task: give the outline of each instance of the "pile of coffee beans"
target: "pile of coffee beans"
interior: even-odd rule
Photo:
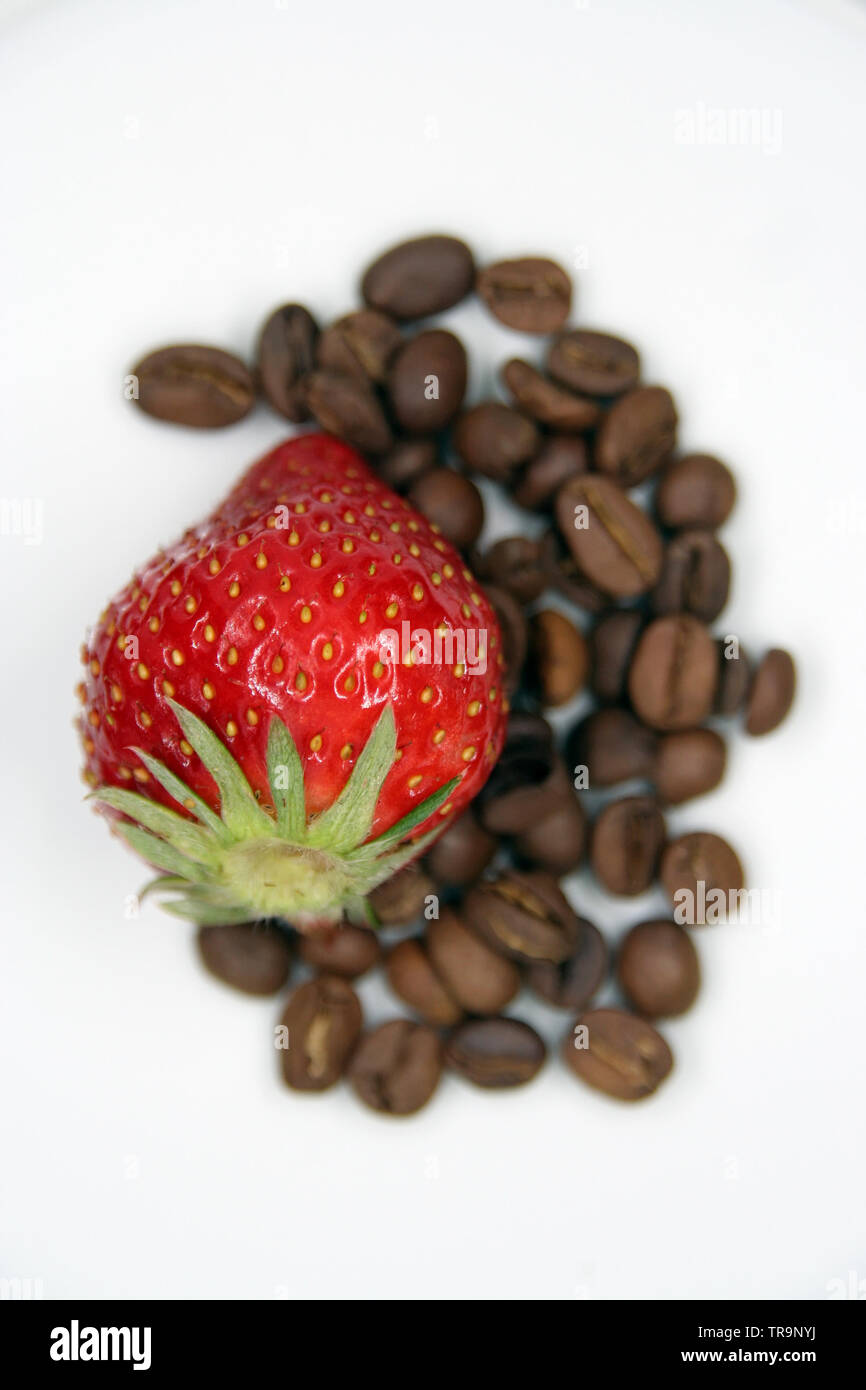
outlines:
[[[664,811],[716,788],[725,773],[725,722],[739,717],[750,735],[765,735],[781,724],[793,701],[796,671],[790,654],[775,648],[754,661],[731,634],[711,630],[727,601],[732,566],[717,532],[735,506],[736,486],[728,466],[712,455],[678,451],[676,403],[667,388],[643,382],[637,348],[616,335],[568,325],[573,289],[569,273],[548,258],[527,256],[478,268],[469,246],[451,235],[429,235],[392,247],[367,268],[361,280],[362,306],[325,327],[301,304],[281,304],[263,324],[254,368],[214,346],[180,345],[149,354],[134,369],[139,407],[155,417],[197,427],[224,427],[246,416],[259,396],[292,424],[311,423],[348,441],[462,551],[486,588],[503,630],[512,713],[502,755],[481,795],[425,856],[370,895],[380,931],[349,924],[304,937],[282,922],[202,928],[197,939],[203,962],[215,976],[252,995],[276,994],[300,971],[276,1032],[285,1081],[297,1091],[324,1091],[345,1076],[363,1104],[384,1114],[411,1115],[431,1099],[445,1070],[485,1089],[513,1088],[535,1077],[549,1050],[536,1028],[509,1012],[522,992],[571,1016],[560,1050],[569,1071],[589,1086],[624,1101],[650,1096],[671,1071],[674,1058],[654,1022],[688,1010],[699,992],[700,970],[691,927],[723,918],[745,883],[737,851],[708,829],[670,837]],[[504,327],[545,343],[543,353],[506,359],[500,372],[504,398],[467,403],[468,355],[458,336],[437,324],[410,325],[452,308],[474,292]],[[605,891],[628,899],[660,883],[672,901],[671,916],[636,922],[613,955],[600,929],[577,912],[559,881],[586,862]],[[479,552],[486,507],[477,479],[499,484],[532,521]],[[409,1014],[366,1030],[355,981],[379,968]],[[590,694],[594,705],[560,740],[544,715]],[[586,796],[630,784],[589,816]]]

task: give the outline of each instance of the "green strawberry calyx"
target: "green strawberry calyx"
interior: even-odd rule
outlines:
[[[368,840],[383,783],[396,758],[396,729],[392,705],[385,706],[347,781],[335,801],[320,814],[307,819],[302,764],[291,733],[277,716],[272,716],[268,732],[267,765],[273,815],[260,804],[235,758],[208,726],[192,712],[168,700],[184,735],[216,783],[220,800],[219,815],[164,764],[139,748],[134,750],[151,775],[190,815],[182,815],[143,795],[112,786],[99,787],[90,798],[128,817],[115,826],[133,849],[162,873],[142,890],[175,895],[162,903],[166,910],[201,925],[242,923],[258,918],[281,917],[302,928],[337,921],[344,915],[376,925],[365,896],[416,856],[440,834],[440,827],[410,842],[406,837],[445,804],[460,779],[453,778],[376,838]]]

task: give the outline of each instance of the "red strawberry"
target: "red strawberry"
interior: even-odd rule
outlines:
[[[125,816],[116,827],[144,858],[164,872],[155,885],[181,894],[169,908],[198,922],[229,922],[274,915],[304,926],[360,910],[365,895],[424,847],[481,788],[501,750],[507,704],[503,694],[499,629],[492,610],[457,553],[426,520],[380,482],[350,447],[317,433],[285,442],[253,466],[214,514],[148,563],[104,612],[82,655],[89,672],[81,688],[86,774],[100,802]]]

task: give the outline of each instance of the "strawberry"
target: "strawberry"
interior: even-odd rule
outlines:
[[[428,845],[481,788],[501,750],[507,706],[502,689],[501,639],[493,611],[460,557],[426,520],[386,487],[348,446],[324,434],[290,439],[254,464],[214,514],[148,563],[107,607],[83,651],[87,677],[80,687],[86,779],[128,843],[162,873],[151,886],[176,894],[166,907],[203,925],[279,915],[303,928],[366,913],[365,895]]]

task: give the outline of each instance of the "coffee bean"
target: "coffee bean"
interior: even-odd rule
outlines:
[[[334,927],[323,927],[301,937],[300,949],[301,959],[308,965],[323,972],[351,979],[359,977],[378,964],[381,957],[381,947],[379,939],[373,931],[346,922]]]
[[[437,447],[433,439],[401,439],[383,456],[376,461],[376,473],[390,487],[400,493],[406,492],[418,478],[435,468],[438,458]]]
[[[435,892],[435,886],[418,861],[413,861],[377,887],[369,895],[368,900],[381,924],[387,926],[409,925],[420,915],[425,906],[427,897]]]
[[[404,342],[399,327],[390,316],[372,309],[362,309],[344,316],[322,332],[316,345],[316,361],[321,368],[351,376],[365,384],[371,383],[384,384],[390,365]]]
[[[552,805],[521,833],[514,840],[514,851],[518,861],[558,877],[571,872],[578,867],[583,857],[586,840],[586,818],[564,767],[560,763],[550,781]]]
[[[611,479],[594,476],[574,478],[565,483],[556,498],[555,509],[559,529],[579,569],[598,588],[615,597],[633,597],[645,592],[657,582],[662,568],[663,550],[661,537],[651,521]]]
[[[305,395],[304,378],[313,369],[319,330],[315,320],[304,306],[297,304],[285,304],[276,309],[265,322],[259,341],[257,361],[261,389],[269,404],[283,416],[296,423],[304,422],[309,416]]]
[[[542,534],[540,545],[540,559],[549,585],[574,605],[589,613],[600,613],[606,606],[609,599],[582,574],[573,557],[566,549],[557,532],[550,530]]]
[[[716,457],[700,454],[689,454],[668,463],[661,474],[655,497],[656,512],[662,524],[671,528],[700,527],[712,529],[722,524],[731,512],[736,498],[736,485],[730,470]]]
[[[668,920],[649,920],[634,926],[624,938],[618,954],[617,975],[621,987],[635,1009],[648,1018],[676,1016],[686,1012],[694,1002],[700,987],[700,971],[698,957],[692,939],[683,928]]]
[[[562,267],[547,258],[525,257],[496,263],[478,272],[476,287],[479,295],[496,318],[507,326],[522,332],[541,334],[555,332],[564,324],[570,310],[572,290],[571,280]]]
[[[527,1083],[537,1075],[546,1057],[546,1046],[536,1031],[524,1022],[503,1017],[468,1021],[460,1025],[448,1038],[445,1049],[445,1061],[447,1066],[475,1085],[488,1089],[509,1088]]]
[[[719,660],[718,667],[718,678],[712,713],[729,716],[737,713],[745,703],[752,677],[751,665],[739,642],[724,638],[717,642]]]
[[[454,911],[444,908],[438,919],[431,920],[427,927],[427,950],[434,969],[450,994],[465,1011],[472,1014],[487,1015],[499,1013],[517,995],[521,982],[520,972],[515,964],[493,949],[468,928]]]
[[[438,525],[444,538],[460,549],[468,549],[478,538],[484,525],[484,505],[479,491],[471,480],[449,468],[434,468],[414,481],[407,495],[411,504],[431,522]]]
[[[386,964],[386,973],[389,984],[395,993],[428,1023],[437,1026],[449,1026],[462,1018],[462,1011],[434,968],[424,943],[415,937],[401,942],[388,953]]]
[[[281,1020],[282,1026],[288,1030],[288,1046],[280,1051],[286,1083],[294,1089],[304,1091],[322,1091],[335,1084],[343,1073],[361,1031],[362,1013],[358,997],[346,980],[330,975],[322,975],[298,987],[290,997]]]
[[[693,925],[725,919],[732,899],[744,886],[744,872],[738,856],[729,844],[719,836],[709,832],[692,832],[671,841],[663,852],[660,868],[660,878],[676,909],[675,917],[678,922]]]
[[[546,377],[532,365],[520,359],[511,359],[503,368],[501,374],[504,383],[519,408],[534,419],[554,429],[578,434],[594,427],[601,414],[598,404],[585,397],[574,394]]]
[[[463,887],[473,883],[490,863],[497,849],[497,839],[479,824],[474,811],[470,808],[452,822],[427,853],[426,865],[435,882],[444,886]]]
[[[392,445],[392,435],[383,411],[372,389],[356,378],[340,373],[318,369],[309,374],[306,380],[306,399],[310,411],[322,428],[342,439],[363,453],[384,454]]]
[[[667,1043],[647,1021],[617,1009],[603,1008],[585,1012],[563,1042],[562,1055],[567,1065],[582,1081],[614,1098],[631,1101],[641,1099],[653,1093],[672,1070],[673,1058]]]
[[[612,478],[623,487],[632,487],[657,471],[670,455],[675,443],[677,416],[673,400],[669,392],[662,387],[639,387],[618,398],[602,421],[596,438],[595,465],[600,472]]]
[[[619,895],[635,896],[647,890],[652,884],[666,835],[664,819],[654,799],[647,796],[633,796],[614,801],[601,812],[593,827],[590,850],[592,866],[597,878],[609,892]]]
[[[652,771],[652,776],[659,799],[669,804],[679,804],[693,797],[704,794],[717,786],[722,780],[726,763],[726,749],[724,741],[715,731],[707,729],[694,729],[668,733],[659,739]]]
[[[493,946],[519,962],[531,964],[541,960],[556,962],[566,959],[571,953],[578,934],[578,920],[553,877],[541,872],[522,873],[508,872],[489,882],[482,882],[471,889],[464,903],[463,914],[467,924]]]
[[[452,440],[455,450],[468,469],[496,480],[505,481],[519,465],[525,462],[535,454],[540,444],[540,435],[535,424],[517,411],[497,402],[484,402],[469,409],[459,416],[453,428]]]
[[[746,715],[746,730],[750,735],[757,736],[771,732],[783,721],[790,709],[794,698],[796,682],[796,673],[793,660],[789,653],[782,649],[773,649],[766,654],[758,665],[750,690]]]
[[[389,372],[387,387],[394,416],[401,427],[411,433],[434,433],[448,424],[462,404],[467,382],[467,361],[465,349],[456,336],[444,330],[433,330],[419,334],[406,342],[396,355]]]
[[[472,254],[465,243],[451,236],[436,234],[408,240],[389,249],[369,266],[362,279],[362,296],[367,304],[400,320],[422,318],[448,309],[464,298],[472,288],[475,272]]]
[[[535,664],[535,676],[543,706],[558,707],[569,702],[585,684],[589,661],[587,642],[581,632],[560,611],[549,609],[535,614],[530,623],[530,655]]]
[[[694,617],[684,614],[657,619],[648,626],[640,637],[630,668],[628,685],[631,702],[637,715],[651,727],[666,731],[689,728],[701,723],[710,713],[715,693],[718,673],[718,650],[707,629]]]
[[[547,577],[541,562],[539,543],[527,537],[515,536],[500,539],[483,556],[480,574],[484,581],[489,580],[498,587],[507,591],[520,603],[529,604],[540,596],[547,584]]]
[[[561,799],[562,766],[555,749],[552,728],[541,716],[514,711],[509,718],[504,745],[498,761],[480,795],[476,806],[481,822],[490,833],[509,835],[524,832],[548,810],[553,798]],[[555,781],[558,790],[552,789]]]
[[[137,405],[146,413],[161,420],[198,428],[220,428],[237,422],[249,413],[255,402],[255,385],[251,374],[241,360],[227,352],[207,346],[183,344],[160,349],[145,356],[132,370],[138,384]]]
[[[616,707],[595,711],[580,722],[568,738],[566,748],[569,768],[587,768],[589,788],[602,788],[635,778],[648,779],[653,771],[657,736],[643,725],[628,711]]]
[[[627,688],[628,669],[644,622],[643,615],[636,609],[610,611],[604,614],[594,626],[589,638],[590,654],[590,686],[600,701],[614,703],[624,698]]]
[[[609,952],[603,936],[591,922],[579,917],[577,939],[573,952],[566,960],[556,964],[540,962],[530,967],[527,974],[527,984],[533,992],[552,1006],[578,1012],[585,1008],[599,989],[607,972],[609,961]]]
[[[439,1083],[442,1067],[442,1051],[438,1036],[433,1029],[405,1019],[396,1019],[385,1023],[363,1036],[355,1052],[348,1070],[349,1079],[359,1099],[375,1111],[398,1116],[414,1114],[430,1101]]]
[[[617,337],[601,332],[574,329],[561,334],[552,344],[547,357],[547,369],[552,377],[573,391],[593,396],[613,397],[635,387],[639,377],[640,365],[638,353],[629,343]]]
[[[204,926],[198,929],[197,944],[202,962],[215,977],[243,992],[259,996],[275,994],[286,984],[290,973],[292,954],[288,939],[276,929],[255,924]]]
[[[503,682],[507,695],[512,694],[518,687],[528,648],[528,624],[522,609],[511,595],[491,584],[486,584],[485,589],[486,596],[496,615],[500,628],[504,665]]]
[[[730,563],[727,553],[710,531],[689,529],[678,533],[666,547],[660,579],[650,597],[652,609],[659,615],[688,611],[705,622],[710,622],[721,612],[727,601],[730,582]]]
[[[577,435],[555,434],[544,441],[536,455],[528,462],[513,489],[513,498],[518,505],[529,510],[545,510],[551,505],[558,490],[568,478],[584,474],[589,471],[589,451],[585,439]]]

